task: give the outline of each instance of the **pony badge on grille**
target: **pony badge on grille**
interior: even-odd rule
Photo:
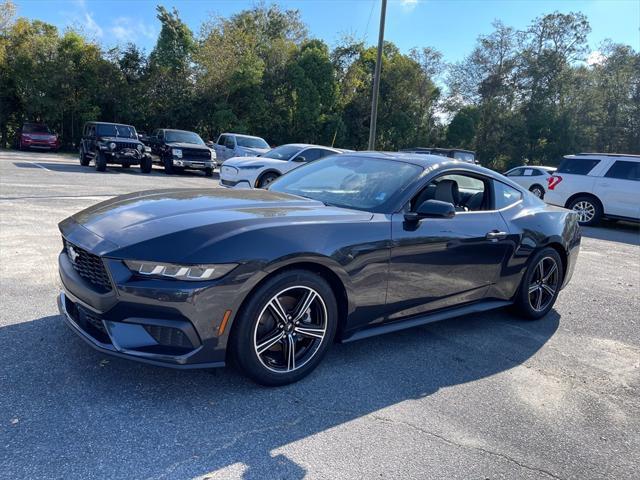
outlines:
[[[72,246],[68,244],[67,247],[67,252],[72,262],[75,263],[77,258],[79,255],[79,254]]]

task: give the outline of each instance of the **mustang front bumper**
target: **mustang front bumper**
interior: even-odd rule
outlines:
[[[57,300],[59,311],[72,330],[94,348],[104,353],[157,365],[179,368],[208,368],[224,366],[229,330],[222,327],[227,309],[235,313],[238,306],[236,298],[240,286],[224,280],[206,282],[185,282],[156,279],[142,280],[133,278],[131,273],[121,261],[105,258],[101,259],[107,268],[113,288],[109,291],[99,290],[78,273],[67,253],[63,251],[59,256],[59,271],[63,289]],[[233,318],[226,318],[230,325]]]

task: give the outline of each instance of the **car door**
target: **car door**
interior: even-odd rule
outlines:
[[[442,175],[433,180],[408,203],[404,211],[393,214],[391,224],[392,238],[387,305],[390,320],[427,313],[484,298],[489,288],[498,280],[503,262],[509,249],[507,224],[497,210],[492,207],[493,196],[491,179],[479,175],[456,172]],[[416,224],[407,222],[404,216],[405,210],[414,211],[423,201],[430,200],[448,201],[447,196],[440,196],[438,184],[445,181],[453,187],[456,183],[459,191],[456,208],[457,212],[452,218],[423,218]]]
[[[640,162],[636,161],[630,161],[622,160],[615,160],[603,176],[596,179],[594,188],[596,196],[602,200],[604,208],[605,214],[640,219],[640,203],[638,200],[638,193],[640,190]]]
[[[225,159],[231,158],[235,156],[236,156],[236,141],[234,136],[231,135],[227,135],[225,140],[224,147],[224,151]]]

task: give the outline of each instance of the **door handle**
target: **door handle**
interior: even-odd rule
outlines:
[[[491,230],[493,231],[488,232],[485,237],[490,240],[501,240],[505,239],[508,235],[508,233],[506,232],[499,231],[495,230]]]

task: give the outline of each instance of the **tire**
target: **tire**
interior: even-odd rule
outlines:
[[[151,157],[147,156],[146,156],[141,159],[140,166],[141,173],[143,173],[147,174],[151,172],[152,168],[152,161]]]
[[[164,170],[165,174],[170,175],[174,173],[174,169],[171,158],[167,156],[166,156],[164,157],[163,158]]]
[[[258,188],[265,188],[276,179],[281,176],[274,172],[269,172],[264,174],[263,174],[258,181]]]
[[[211,168],[205,168],[204,173],[206,177],[212,177],[213,175],[213,169]]]
[[[336,299],[330,286],[322,277],[305,270],[291,270],[275,275],[258,288],[247,300],[233,326],[229,346],[231,355],[235,363],[244,374],[259,384],[270,386],[284,385],[300,380],[316,368],[332,342],[336,332],[338,320]],[[279,303],[290,317],[283,315],[277,316],[274,305],[273,298],[278,298]],[[308,308],[304,308],[303,300],[313,298]],[[297,307],[303,317],[296,323]],[[293,357],[289,356],[288,345],[293,345]]]
[[[84,152],[82,148],[80,148],[79,153],[79,157],[80,165],[83,166],[88,166],[90,162],[90,159],[88,159]]]
[[[549,312],[555,303],[564,277],[563,265],[559,254],[555,249],[548,247],[534,254],[522,279],[521,284],[514,300],[514,306],[517,313],[527,320],[536,320],[541,318]]]
[[[541,186],[536,184],[530,187],[530,192],[534,194],[537,198],[542,199],[544,198],[545,192],[544,188]]]
[[[98,152],[95,161],[95,167],[96,171],[102,172],[106,171],[106,168],[107,164],[106,159],[103,153],[102,152]]]
[[[584,195],[574,198],[566,207],[578,213],[579,217],[578,223],[583,226],[595,226],[601,221],[603,213],[602,203],[594,197],[589,195]]]

